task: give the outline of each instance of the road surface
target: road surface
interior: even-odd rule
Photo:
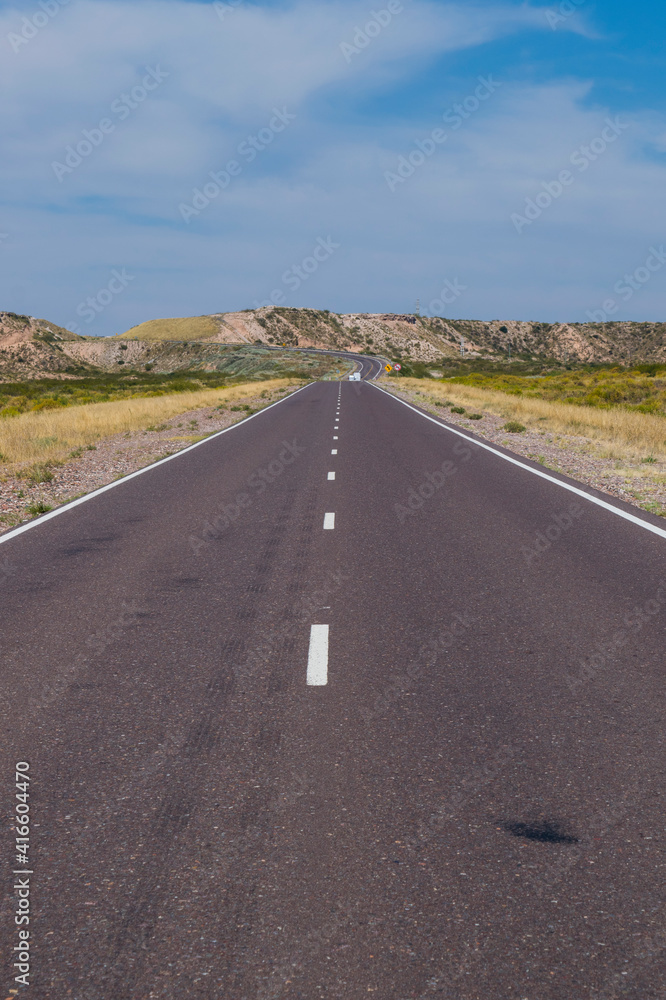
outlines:
[[[321,349],[313,348],[298,347],[289,349],[306,353],[325,354],[333,355],[352,362],[359,366],[356,370],[360,372],[362,381],[373,381],[381,374],[386,363],[386,359],[374,356],[364,355],[349,351]],[[268,347],[269,350],[284,350],[280,347]]]
[[[315,383],[217,436],[29,528],[0,537],[3,815],[13,816],[15,762],[30,765],[30,987],[25,997],[83,1000],[346,998],[501,1000],[652,1000],[666,995],[664,551],[663,521],[622,505],[599,506],[594,491],[569,492],[562,477],[540,478],[537,466],[479,446],[367,383]],[[13,996],[12,948],[18,946],[15,835],[5,822],[2,934],[6,996]]]

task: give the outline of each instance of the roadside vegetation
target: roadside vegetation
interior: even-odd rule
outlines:
[[[587,438],[603,458],[628,459],[650,464],[650,460],[666,460],[666,420],[663,414],[663,390],[658,379],[639,372],[631,380],[628,373],[620,372],[615,380],[613,372],[606,372],[604,379],[596,380],[594,376],[572,372],[573,380],[581,383],[574,386],[568,378],[510,380],[504,375],[483,376],[478,374],[444,380],[404,378],[390,382],[397,388],[423,393],[436,404],[488,412],[532,430]],[[618,392],[612,403],[604,394],[609,385]],[[582,393],[581,397],[573,397],[574,388]],[[604,400],[590,403],[590,398]]]
[[[153,374],[143,371],[120,375],[100,373],[90,377],[67,381],[47,378],[0,384],[0,418],[14,417],[24,413],[61,409],[66,407],[141,397],[152,398],[173,394],[225,387],[229,381],[217,373],[195,373],[191,378],[182,373],[162,374]]]
[[[634,412],[666,416],[666,366],[643,365],[631,370],[586,368],[529,377],[509,373],[477,372],[455,376],[452,382],[485,390],[497,391],[529,399],[540,399],[598,408],[611,408],[620,407]]]
[[[201,407],[228,406],[245,416],[252,411],[245,407],[234,407],[237,401],[252,394],[261,394],[267,405],[293,385],[293,379],[275,379],[259,383],[255,382],[215,388],[189,388],[182,385],[170,392],[145,392],[103,401],[78,401],[79,405],[34,408],[0,420],[0,466],[26,467],[20,474],[33,482],[48,482],[51,468],[87,448],[92,448],[100,439],[123,433],[153,429],[172,417]]]

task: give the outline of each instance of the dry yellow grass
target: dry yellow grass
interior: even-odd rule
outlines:
[[[489,412],[509,420],[516,420],[532,430],[539,430],[588,438],[605,451],[605,457],[639,459],[651,455],[658,459],[666,457],[666,420],[660,416],[627,411],[619,408],[601,409],[523,397],[451,383],[404,378],[397,381],[392,379],[389,385],[423,392],[437,400],[447,399],[458,405]]]
[[[0,451],[5,461],[17,466],[66,458],[72,450],[94,444],[101,439],[121,433],[141,430],[177,415],[195,409],[229,403],[264,392],[285,389],[292,382],[286,378],[238,385],[223,389],[209,389],[145,398],[138,397],[129,399],[75,406],[63,409],[32,412],[0,420]]]
[[[185,341],[196,340],[204,340],[216,336],[220,330],[220,324],[210,316],[206,316],[166,319],[160,319],[148,321],[130,329],[124,334],[119,336],[123,339],[156,340],[162,341],[167,340]]]

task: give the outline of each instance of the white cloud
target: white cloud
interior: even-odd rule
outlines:
[[[113,267],[126,267],[137,279],[103,315],[98,332],[117,332],[147,317],[242,308],[269,294],[289,266],[301,260],[316,237],[332,235],[342,246],[289,303],[344,309],[408,309],[437,295],[443,279],[459,277],[470,288],[456,305],[460,315],[548,318],[582,315],[655,240],[655,209],[665,181],[661,164],[644,156],[644,147],[661,148],[666,122],[647,112],[520,237],[509,218],[567,165],[574,149],[598,135],[609,109],[589,107],[589,84],[575,80],[541,86],[504,83],[394,195],[388,190],[383,173],[442,121],[415,112],[408,125],[396,115],[368,122],[345,114],[351,100],[411,81],[413,71],[443,53],[462,51],[526,28],[549,32],[541,9],[505,4],[466,5],[412,1],[348,64],[340,49],[369,19],[366,3],[336,2],[265,8],[242,4],[221,22],[212,5],[163,0],[73,0],[17,54],[3,41],[27,11],[0,9],[0,39],[6,47],[0,66],[0,129],[12,137],[3,154],[5,204],[0,206],[2,293],[1,306],[68,322],[77,303],[100,287]],[[274,106],[286,106],[298,118],[187,228],[177,208],[236,152],[246,135],[266,125]],[[59,184],[50,164],[109,112],[112,102],[158,64],[170,76]],[[657,280],[631,302],[632,310],[659,313]]]

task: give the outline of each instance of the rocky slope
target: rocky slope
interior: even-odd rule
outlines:
[[[0,382],[45,377],[71,378],[100,371],[118,371],[121,364],[129,368],[150,365],[159,373],[187,369],[218,370],[220,348],[232,345],[341,349],[380,355],[396,361],[434,363],[459,356],[463,340],[466,357],[505,360],[510,357],[575,364],[612,363],[627,366],[643,363],[666,362],[666,323],[551,324],[523,321],[467,321],[392,314],[337,314],[327,311],[267,307],[262,309],[187,318],[154,320],[137,326],[118,337],[84,338],[47,321],[0,312]]]
[[[83,339],[75,334],[50,322],[9,312],[0,312],[0,381],[19,381],[46,376],[68,378],[86,373],[89,369],[67,354],[65,348]]]
[[[391,314],[335,314],[325,310],[269,308],[201,317],[190,320],[162,320],[140,325],[127,332],[122,339],[153,340],[203,340],[221,343],[262,343],[276,345],[342,349],[428,362],[459,355],[462,338],[466,355],[505,358],[510,354],[538,358],[551,358],[562,362],[631,364],[666,361],[666,324],[623,322],[599,324],[550,324],[526,321],[466,321]]]

